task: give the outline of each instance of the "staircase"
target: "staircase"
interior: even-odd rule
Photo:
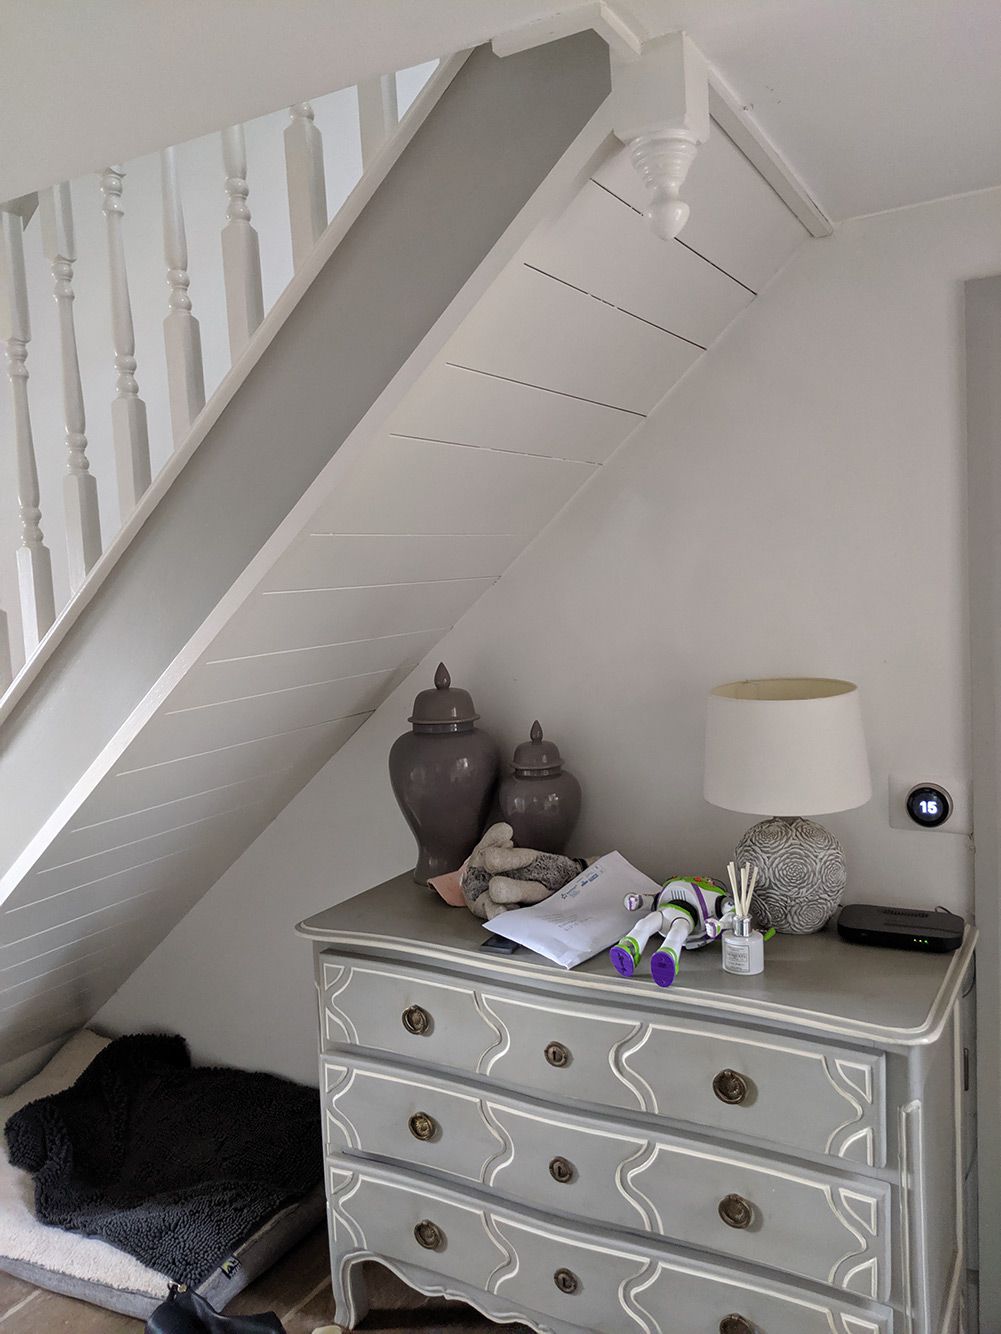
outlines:
[[[73,188],[59,186],[0,208],[13,431],[1,457],[16,460],[20,531],[15,562],[0,578],[11,622],[13,679],[0,704],[0,1067],[26,1057],[84,1023],[186,911],[631,434],[807,236],[805,228],[718,128],[699,154],[684,190],[693,212],[682,241],[659,241],[643,219],[643,187],[611,130],[606,47],[588,33],[500,60],[484,48],[441,63],[398,124],[393,76],[354,91],[356,180],[328,222],[329,177],[351,158],[351,143],[320,143],[323,98],[283,116],[221,132],[215,208],[224,212],[215,319],[197,324],[181,198],[187,145],[160,154],[167,291],[161,379],[138,362],[132,331],[151,326],[130,280],[133,253],[152,238],[130,231],[129,172],[110,166],[88,190],[101,207],[108,248],[109,346],[73,345]],[[39,421],[54,405],[25,382],[29,295],[36,324],[52,291],[50,352],[62,392],[64,556],[53,561],[39,523],[53,469],[38,462]],[[292,277],[281,292],[253,225],[287,190]],[[115,461],[118,513],[82,410],[116,372],[118,389],[103,429],[104,462]],[[244,153],[272,130],[285,142],[277,180],[249,178]],[[202,194],[183,198],[189,219],[207,210]]]

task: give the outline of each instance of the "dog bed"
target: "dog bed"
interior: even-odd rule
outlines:
[[[144,1319],[167,1294],[169,1278],[108,1243],[40,1223],[34,1213],[34,1188],[31,1176],[11,1166],[5,1142],[0,1137],[0,1269],[45,1289],[82,1299],[106,1308]],[[217,1309],[223,1309],[232,1298],[318,1224],[324,1213],[323,1186],[277,1212],[198,1285],[198,1291]],[[0,1102],[0,1127],[26,1104],[69,1087],[109,1041],[85,1029],[63,1046],[37,1076]]]

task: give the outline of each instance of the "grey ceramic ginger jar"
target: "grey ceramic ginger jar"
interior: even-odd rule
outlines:
[[[410,720],[413,729],[397,738],[390,750],[389,767],[393,793],[416,839],[419,853],[413,877],[416,883],[425,884],[433,877],[457,870],[475,846],[482,833],[495,788],[499,766],[497,748],[487,733],[474,726],[479,717],[467,690],[453,687],[446,667],[442,662],[435,673],[434,687],[417,694]]]
[[[515,846],[553,853],[563,853],[579,817],[581,806],[581,788],[577,779],[562,767],[562,757],[556,744],[544,738],[542,727],[537,719],[532,726],[529,741],[520,743],[514,750],[512,772],[500,780],[499,801],[502,818],[513,827]]]

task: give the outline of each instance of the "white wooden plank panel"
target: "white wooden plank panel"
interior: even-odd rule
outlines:
[[[599,405],[515,382],[476,373],[438,361],[424,374],[386,425],[390,432],[506,450],[600,463],[644,420],[642,414]]]
[[[593,473],[593,465],[386,435],[371,443],[351,474],[338,487],[335,494],[312,516],[310,532],[341,534],[492,534],[534,536]]]
[[[257,693],[398,667],[414,667],[444,634],[444,628],[436,627],[426,631],[361,640],[328,646],[267,653],[256,657],[202,662],[171,697],[170,703],[199,704],[232,698],[245,691]]]
[[[385,535],[308,533],[299,538],[275,565],[260,587],[266,591],[273,591],[449,580],[458,577],[498,578],[524,546],[524,539],[518,535],[478,534],[389,534]]]
[[[249,741],[233,747],[159,765],[144,766],[140,738],[128,751],[119,768],[102,783],[103,799],[112,813],[121,810],[125,802],[132,802],[138,808],[181,797],[194,790],[201,790],[292,765],[307,766],[332,754],[363,723],[363,719],[350,719],[300,730],[280,736]]]
[[[152,931],[159,928],[159,917],[145,915],[129,923],[105,929],[94,935],[72,939],[54,947],[44,949],[34,956],[0,968],[0,993],[18,987],[22,983],[47,974],[58,975],[61,971],[68,970],[90,958],[115,956],[135,947],[142,939],[151,938]]]
[[[681,193],[691,208],[691,215],[676,246],[683,242],[758,292],[809,234],[723,131],[714,122],[709,141],[700,148]],[[593,178],[641,212],[648,206],[646,189],[630,162],[626,147],[606,160]]]
[[[404,676],[403,669],[398,668],[275,691],[159,714],[144,732],[144,755],[148,763],[159,763],[234,744],[256,735],[276,734],[308,726],[317,721],[329,721],[374,711]]]
[[[67,991],[78,993],[89,988],[99,980],[106,979],[120,967],[119,960],[113,957],[101,957],[82,962],[76,969],[59,974],[39,977],[8,991],[0,991],[0,1030],[10,1023],[16,1023],[20,1017],[32,1009],[43,1015],[48,1008],[60,1006],[65,1000]]]
[[[528,246],[525,262],[706,348],[753,299],[753,292],[685,246],[658,238],[644,217],[594,182],[588,181],[556,224]]]
[[[146,862],[175,847],[196,843],[204,836],[212,836],[220,825],[237,813],[259,810],[268,801],[279,780],[273,775],[267,783],[226,789],[214,808],[200,813],[197,807],[175,814],[160,827],[142,832],[131,828],[120,829],[118,820],[97,827],[104,835],[93,845],[81,847],[76,837],[67,832],[55,839],[22,885],[49,885],[57,869],[66,870],[74,883],[92,880],[104,871]],[[21,886],[5,903],[5,911],[9,911],[25,901]]]
[[[267,819],[265,802],[233,812],[227,812],[193,827],[170,830],[134,844],[108,850],[83,859],[48,866],[31,873],[7,903],[1,923],[5,938],[27,935],[67,916],[71,917],[145,894],[177,880],[184,872],[177,869],[174,859],[189,853],[196,856],[201,846],[214,849],[239,838],[243,830],[259,827]],[[57,841],[46,856],[59,856],[60,846]]]
[[[218,636],[213,648],[219,659],[350,641],[451,625],[494,582],[485,578],[454,581],[259,595],[243,607]]]
[[[445,361],[529,384],[541,386],[580,398],[647,414],[699,355],[699,349],[636,318],[519,264],[505,271],[463,323],[444,350]]]
[[[255,838],[275,812],[266,807],[263,811],[245,811],[217,821],[209,836],[202,834],[202,842],[190,831],[174,831],[156,836],[156,861],[145,864],[127,864],[127,853],[136,849],[112,851],[98,861],[112,870],[102,871],[99,878],[79,883],[81,862],[47,872],[29,881],[35,900],[6,911],[2,923],[5,939],[18,935],[31,936],[64,918],[79,918],[121,903],[168,894],[187,894],[202,875],[208,859],[221,859],[225,865]],[[191,858],[186,867],[181,860]]]
[[[169,904],[147,898],[113,905],[88,917],[65,919],[42,932],[8,941],[0,949],[0,966],[7,968],[42,959],[57,949],[80,942],[108,941],[119,931],[148,924],[152,931],[165,920],[170,910]]]
[[[86,807],[81,808],[76,823],[58,836],[58,842],[66,859],[91,853],[178,827],[260,799],[274,786],[278,775],[273,772],[221,786],[206,792],[196,793],[137,812],[128,812],[88,824]]]

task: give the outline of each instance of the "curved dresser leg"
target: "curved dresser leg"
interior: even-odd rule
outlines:
[[[346,1331],[353,1330],[366,1316],[369,1310],[368,1287],[360,1259],[348,1256],[335,1259],[332,1269],[331,1283],[335,1304],[335,1320]]]

